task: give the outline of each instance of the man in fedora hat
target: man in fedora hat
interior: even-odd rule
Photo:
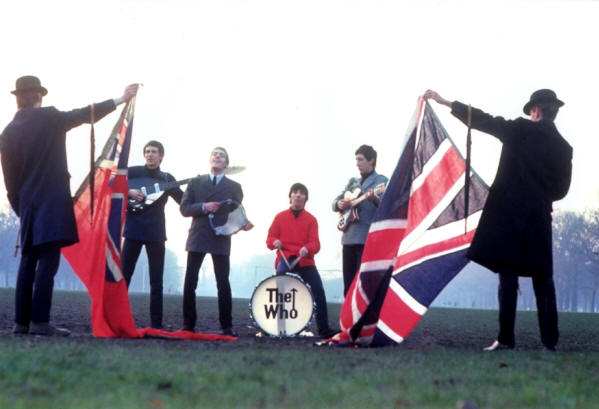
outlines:
[[[0,136],[0,151],[2,168],[9,202],[20,220],[20,235],[21,257],[17,279],[15,297],[15,325],[12,332],[19,334],[56,335],[69,335],[69,331],[49,324],[54,277],[59,265],[61,248],[76,243],[78,237],[68,174],[65,141],[67,131],[84,123],[90,123],[91,106],[66,112],[60,111],[53,107],[41,107],[42,99],[48,92],[36,76],[24,76],[16,79],[16,88],[12,92],[16,97],[18,110],[12,122],[8,124]],[[95,118],[99,120],[115,109],[117,105],[128,101],[137,93],[137,85],[129,85],[121,97],[94,104]]]
[[[492,116],[478,109],[471,108],[471,127],[497,137],[503,144],[496,177],[491,186],[476,233],[467,254],[468,258],[499,274],[499,333],[497,339],[484,350],[513,349],[515,345],[514,327],[517,303],[518,276],[532,277],[537,306],[541,340],[546,349],[554,351],[559,338],[552,258],[552,202],[563,198],[567,193],[570,185],[572,166],[572,148],[559,133],[554,123],[559,108],[564,104],[551,89],[541,89],[533,93],[522,109],[531,119],[519,118],[512,120]],[[446,100],[433,90],[427,90],[423,96],[452,108],[452,114],[466,124],[469,107],[460,102]]]

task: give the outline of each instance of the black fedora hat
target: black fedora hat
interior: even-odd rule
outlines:
[[[541,89],[532,93],[529,102],[526,103],[523,108],[524,113],[528,115],[532,106],[538,103],[546,103],[553,104],[558,107],[564,106],[564,102],[558,99],[555,92],[549,89]]]
[[[40,81],[38,77],[32,76],[22,76],[16,80],[16,86],[14,91],[10,92],[15,95],[25,91],[35,90],[39,90],[44,97],[48,92],[46,88],[42,86]]]

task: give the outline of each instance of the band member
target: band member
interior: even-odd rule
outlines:
[[[308,196],[308,189],[302,183],[296,183],[291,186],[289,193],[290,208],[279,213],[275,217],[269,229],[266,244],[270,250],[281,250],[287,259],[291,262],[299,257],[300,259],[291,272],[298,274],[310,286],[316,302],[316,319],[318,334],[324,338],[329,338],[338,332],[329,328],[326,297],[322,282],[318,271],[315,265],[314,256],[320,249],[317,220],[314,216],[304,209]],[[277,275],[290,271],[278,252],[275,264]]]
[[[485,206],[467,257],[497,273],[499,277],[499,333],[497,339],[484,350],[511,349],[515,346],[514,328],[517,302],[518,276],[528,276],[532,278],[537,305],[541,339],[546,349],[555,350],[559,335],[552,260],[552,202],[563,198],[569,189],[572,167],[572,147],[562,138],[553,121],[563,103],[552,90],[542,89],[533,93],[522,109],[531,119],[519,118],[512,120],[492,116],[477,109],[471,109],[471,124],[473,128],[497,137],[503,144],[496,177],[491,186]],[[428,90],[423,96],[452,108],[452,114],[466,124],[469,107],[459,102],[446,100],[434,91]]]
[[[15,296],[15,325],[12,332],[19,334],[54,335],[69,335],[70,331],[49,325],[54,278],[59,266],[61,248],[79,242],[70,188],[70,176],[68,172],[65,141],[67,131],[84,123],[90,123],[91,106],[66,112],[60,111],[53,107],[41,107],[43,98],[48,92],[36,76],[24,76],[16,79],[16,88],[12,93],[16,96],[18,111],[0,136],[0,151],[5,183],[9,202],[20,220],[20,243],[22,255],[18,271]],[[99,120],[115,109],[117,105],[128,101],[137,93],[137,85],[129,85],[121,97],[94,104],[95,119]]]
[[[150,310],[151,326],[158,329],[162,329],[163,304],[163,273],[164,267],[166,234],[164,209],[170,195],[179,205],[183,194],[179,187],[165,191],[163,195],[140,213],[135,213],[132,209],[128,209],[123,233],[122,258],[123,272],[128,288],[142,247],[145,247],[148,260],[150,289]],[[164,156],[164,147],[159,141],[149,141],[143,148],[145,166],[134,166],[128,168],[128,177],[130,186],[150,186],[156,183],[174,182],[176,180],[171,174],[161,171],[160,166]],[[144,193],[139,188],[128,190],[129,198],[141,202],[145,199]]]
[[[333,210],[342,214],[351,211],[352,205],[351,201],[345,198],[347,192],[359,191],[367,198],[355,207],[357,218],[353,221],[349,221],[349,224],[342,234],[342,245],[344,292],[345,297],[356,274],[359,269],[364,246],[372,218],[380,201],[380,195],[375,194],[374,190],[375,186],[387,183],[388,178],[375,172],[377,156],[377,152],[370,145],[361,145],[355,152],[356,165],[361,177],[351,177],[343,191],[333,201],[332,206]]]
[[[223,147],[215,147],[210,155],[211,173],[194,178],[188,185],[182,199],[180,209],[183,216],[193,218],[186,245],[188,254],[184,285],[183,306],[184,330],[194,332],[197,318],[195,291],[197,287],[199,271],[206,254],[211,253],[217,286],[219,314],[219,319],[223,335],[237,336],[232,326],[232,298],[229,280],[230,262],[231,237],[226,235],[216,235],[210,224],[209,215],[214,214],[219,210],[220,206],[219,202],[228,199],[241,203],[243,198],[241,185],[225,176],[225,172],[229,164],[229,155]],[[248,230],[254,226],[249,222],[244,229]]]

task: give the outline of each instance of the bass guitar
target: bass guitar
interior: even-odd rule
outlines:
[[[144,199],[140,201],[133,199],[129,199],[127,205],[127,210],[134,214],[141,214],[155,203],[164,193],[170,189],[171,189],[190,182],[191,178],[177,181],[166,182],[158,182],[156,179],[142,177],[128,180],[129,185],[129,189],[139,189],[144,195]]]
[[[339,219],[337,225],[338,230],[342,231],[346,231],[351,222],[358,220],[358,216],[357,207],[362,201],[366,200],[368,191],[361,195],[359,195],[360,190],[354,190],[353,192],[347,191],[344,195],[344,199],[350,201],[350,206],[343,211],[341,211],[339,215]],[[382,183],[373,188],[373,193],[377,196],[381,195],[385,191],[386,185]]]

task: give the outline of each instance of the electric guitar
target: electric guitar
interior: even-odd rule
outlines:
[[[155,179],[143,177],[128,180],[129,189],[138,189],[144,194],[144,198],[141,202],[134,199],[128,199],[127,208],[132,214],[141,214],[146,210],[161,197],[168,190],[190,182],[191,178],[177,181],[166,182],[159,182]]]
[[[357,207],[362,201],[366,200],[366,196],[367,192],[359,196],[360,191],[358,188],[353,191],[349,191],[345,192],[344,199],[350,201],[350,206],[339,214],[339,219],[337,225],[338,230],[343,231],[347,230],[350,223],[358,219]],[[385,183],[381,183],[373,189],[374,194],[378,196],[384,193],[386,187]]]

